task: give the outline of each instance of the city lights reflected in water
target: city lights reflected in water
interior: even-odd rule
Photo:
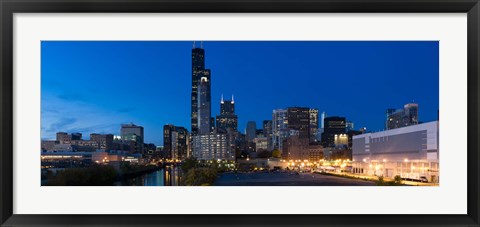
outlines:
[[[167,167],[157,170],[153,172],[144,174],[140,176],[120,181],[115,184],[118,186],[181,186],[182,174],[183,176],[182,170],[178,167],[173,167],[167,166]]]

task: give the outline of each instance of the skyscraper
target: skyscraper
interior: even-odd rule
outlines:
[[[176,130],[176,148],[172,158],[183,160],[191,155],[189,152],[189,133],[187,129],[183,127],[178,127],[177,125]]]
[[[172,134],[175,130],[175,126],[170,124],[166,125],[164,125],[163,130],[163,150],[165,153],[165,157],[169,159],[173,158],[172,157],[172,144],[173,136]]]
[[[385,117],[385,125],[384,129],[389,129],[389,124],[390,118],[396,111],[397,110],[393,108],[389,108],[386,110]]]
[[[341,117],[334,116],[330,117],[326,117],[324,121],[324,131],[322,135],[322,145],[325,147],[331,147],[335,146],[335,136],[339,137],[340,136],[346,136],[346,121],[345,117]]]
[[[272,120],[264,120],[263,123],[263,131],[264,135],[267,139],[267,150],[271,150],[273,149],[272,144],[273,128],[272,124]]]
[[[287,138],[289,134],[288,126],[287,111],[288,110],[282,109],[274,109],[272,115],[272,145],[273,149],[277,149],[281,151],[283,147],[282,146],[283,140]]]
[[[234,98],[233,94],[231,100],[224,100],[222,94],[221,99],[220,114],[223,115],[231,115],[235,114],[235,106]]]
[[[320,128],[323,129],[324,129],[324,120],[327,116],[326,112],[322,112],[321,117],[321,122],[320,120],[321,125]]]
[[[319,113],[318,109],[311,108],[309,111],[310,118],[309,121],[310,138],[310,142],[317,142],[317,136],[319,124],[318,123],[319,117]]]
[[[419,124],[418,113],[418,104],[414,103],[409,103],[404,105],[405,114],[407,117],[407,121],[411,124],[409,125],[414,125]]]
[[[304,139],[304,138],[309,139],[310,137],[310,130],[309,132],[310,125],[309,120],[310,122],[310,115],[309,108],[301,107],[291,107],[287,109],[288,127],[290,129],[297,130],[299,133],[299,138]]]
[[[205,69],[205,52],[202,45],[198,48],[194,44],[192,51],[192,82],[191,105],[191,139],[192,155],[200,160],[222,159],[223,160],[234,160],[235,155],[231,148],[228,135],[217,132],[213,130],[215,123],[215,119],[211,115],[211,73],[210,69]],[[233,105],[234,103],[232,98],[230,107],[226,105],[222,107],[226,112],[233,112],[234,109]],[[236,128],[236,115],[232,121],[226,124]]]
[[[198,126],[199,128],[198,121],[199,116],[198,113],[198,91],[201,80],[204,76],[209,82],[211,78],[211,73],[209,69],[205,69],[205,52],[203,48],[203,44],[201,44],[200,48],[196,47],[194,41],[192,52],[192,79],[191,102],[191,133],[194,135],[198,133]],[[210,89],[210,82],[207,88],[204,89],[206,93],[206,99],[210,102],[211,98]]]
[[[393,129],[408,126],[415,125],[419,123],[418,118],[418,104],[414,103],[407,103],[409,104],[405,104],[403,109],[397,109],[399,110],[391,109],[387,109],[386,114],[385,129]]]
[[[333,117],[329,117],[325,118],[325,133],[340,134],[345,133],[346,131],[346,119],[345,117],[331,116]]]
[[[256,122],[254,121],[249,121],[248,123],[247,121],[246,134],[246,140],[251,143],[256,136]]]
[[[142,126],[138,126],[132,123],[130,124],[122,124],[121,127],[120,133],[122,141],[133,141],[134,143],[135,148],[132,150],[137,153],[142,153],[143,151],[144,137],[144,129]]]
[[[222,95],[220,103],[220,113],[221,114],[216,117],[216,127],[217,131],[222,133],[226,133],[228,129],[232,129],[233,131],[237,131],[238,125],[238,118],[236,114],[235,113],[235,104],[233,98],[233,94],[232,96],[232,100],[224,100]]]
[[[354,122],[350,121],[347,121],[346,123],[346,127],[347,133],[349,131],[353,131],[354,129]]]
[[[189,157],[190,155],[188,152],[189,141],[188,137],[189,135],[188,130],[183,127],[175,126],[170,124],[168,125],[164,125],[164,150],[168,158],[182,160]]]
[[[208,78],[206,77],[202,77],[200,82],[198,85],[197,99],[198,117],[198,134],[206,134],[210,133],[212,128],[211,123],[211,100],[209,96],[210,90],[210,82]]]

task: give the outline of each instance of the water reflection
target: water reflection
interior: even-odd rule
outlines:
[[[167,166],[165,168],[133,178],[127,179],[121,181],[116,183],[117,186],[180,186],[182,179],[182,171],[179,167]]]
[[[182,171],[179,167],[167,166],[164,170],[164,178],[165,176],[164,186],[179,186],[181,185],[182,177]]]

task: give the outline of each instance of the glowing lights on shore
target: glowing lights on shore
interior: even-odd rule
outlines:
[[[327,167],[332,167],[337,168],[344,169],[350,166],[351,166],[352,161],[348,159],[342,159],[330,160],[320,159],[315,161],[313,160],[300,160],[296,159],[298,160],[280,160],[280,162],[284,162],[286,167],[290,168],[311,169],[312,171],[315,169]]]

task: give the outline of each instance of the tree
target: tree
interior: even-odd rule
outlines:
[[[219,167],[219,162],[216,160],[215,159],[211,160],[210,168],[211,167],[215,169],[218,169]]]
[[[188,186],[192,186],[195,185],[195,181],[197,177],[196,174],[195,169],[193,168],[189,170],[188,171],[185,175],[184,178],[184,185]]]
[[[394,178],[394,182],[397,184],[402,184],[402,179],[400,175],[396,175]]]
[[[209,167],[204,167],[200,168],[193,168],[188,171],[185,175],[184,181],[184,185],[189,186],[205,186],[212,185],[215,181],[217,178],[217,171],[215,168]]]
[[[281,152],[278,150],[276,149],[272,151],[272,157],[276,158],[280,158],[281,156]]]
[[[181,166],[181,169],[185,172],[187,172],[189,169],[197,167],[198,163],[197,159],[193,157],[191,157],[186,159],[185,159]]]
[[[385,184],[384,177],[382,176],[378,176],[378,180],[376,181],[376,185],[379,186],[384,186]]]
[[[85,168],[77,168],[67,169],[58,172],[56,176],[51,176],[48,180],[47,185],[52,186],[109,186],[113,185],[116,179],[117,175],[116,170],[111,166],[97,165],[93,165]]]

